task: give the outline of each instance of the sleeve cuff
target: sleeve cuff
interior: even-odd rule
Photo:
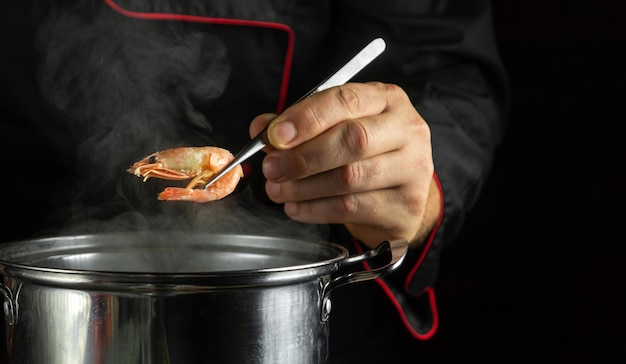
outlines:
[[[422,265],[430,251],[444,216],[443,210],[443,191],[439,179],[435,173],[434,177],[440,192],[442,208],[438,220],[423,246],[416,252],[411,252],[412,257],[407,257],[406,262],[415,262],[410,268],[401,289],[398,285],[391,284],[390,280],[386,278],[379,278],[375,281],[381,288],[397,311],[400,319],[409,333],[415,338],[419,340],[428,340],[434,335],[438,327],[439,319],[435,296],[434,288],[428,285],[424,286],[416,282],[422,280],[414,279],[418,271]],[[353,238],[354,245],[359,252],[364,251],[358,240]],[[366,270],[368,267],[364,263]],[[406,268],[401,270],[406,272]]]

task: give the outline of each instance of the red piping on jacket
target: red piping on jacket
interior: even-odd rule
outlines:
[[[271,22],[248,20],[209,17],[192,15],[164,13],[147,13],[131,11],[123,8],[116,3],[115,0],[104,0],[113,10],[125,16],[135,18],[147,20],[166,20],[242,26],[256,27],[280,30],[287,32],[288,40],[278,105],[276,112],[281,113],[285,104],[289,78],[293,56],[294,44],[295,36],[292,28],[284,24]],[[417,333],[410,324],[401,306],[388,287],[381,279],[376,279],[376,281],[388,297],[398,312],[401,320],[409,332],[416,338],[422,340],[426,340],[432,337],[437,330],[439,322],[434,290],[431,286],[424,289],[424,293],[429,295],[429,301],[433,317],[433,324],[430,330],[424,334]],[[405,283],[405,290],[408,285],[408,283],[423,261],[434,239],[435,234],[441,223],[443,216],[443,207],[437,223],[429,236],[422,254],[411,271]],[[443,206],[443,192],[438,178],[435,173],[434,177],[440,190],[441,202],[441,206]],[[354,242],[357,250],[362,251],[355,238]],[[368,268],[367,262],[363,264]]]
[[[285,105],[287,93],[290,72],[292,63],[295,39],[293,29],[288,25],[279,23],[262,21],[210,17],[193,15],[166,13],[153,13],[137,12],[125,9],[116,3],[115,0],[104,0],[113,10],[125,16],[135,18],[147,20],[165,20],[216,24],[255,27],[280,30],[286,32],[288,37],[286,53],[279,97],[276,113],[281,113]]]
[[[423,293],[428,295],[430,308],[431,308],[433,323],[431,328],[426,333],[422,334],[415,331],[409,322],[402,307],[393,294],[385,282],[381,279],[377,277],[376,281],[385,293],[396,309],[405,327],[411,334],[415,338],[421,340],[428,340],[434,335],[438,328],[439,320],[439,316],[436,304],[435,293],[433,287],[426,287]],[[405,282],[404,288],[408,293],[408,286],[409,282],[425,258],[432,244],[437,231],[440,226],[443,219],[443,205],[444,207],[443,190],[436,173],[433,175],[440,193],[441,210],[437,221],[429,236],[420,256],[410,272]],[[363,250],[357,240],[353,238],[353,243],[360,254]],[[369,269],[367,262],[362,262],[366,269]]]

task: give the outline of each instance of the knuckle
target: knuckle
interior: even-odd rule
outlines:
[[[337,97],[340,103],[350,116],[350,117],[354,117],[359,115],[364,111],[365,105],[358,93],[354,89],[348,85],[344,85],[337,88]]]
[[[424,211],[428,197],[428,188],[424,189],[414,185],[412,186],[407,186],[403,189],[396,191],[398,201],[400,201],[403,207],[408,213],[413,215],[420,214]]]
[[[370,144],[372,137],[367,128],[360,122],[353,120],[345,122],[342,135],[342,140],[347,149],[355,157],[361,157]]]
[[[383,95],[384,94],[386,98],[386,103],[387,107],[394,105],[413,105],[408,95],[403,88],[395,84],[382,84]],[[414,111],[416,110],[412,107],[409,109]],[[417,114],[417,112],[414,113]]]
[[[388,100],[389,99],[408,98],[408,96],[401,86],[397,86],[399,85],[388,83],[384,83],[386,84],[382,84],[378,87],[381,87],[387,96]]]
[[[361,184],[364,178],[364,173],[363,169],[362,164],[358,163],[352,163],[337,169],[336,178],[337,182],[343,189],[348,191],[353,189]]]
[[[366,164],[365,162],[357,162],[349,164],[337,169],[335,175],[336,183],[341,187],[343,191],[352,191],[359,190],[368,183],[372,182],[380,172],[381,168],[379,164],[371,161]]]
[[[403,200],[403,204],[408,212],[411,214],[415,214],[421,212],[423,209],[423,205],[424,207],[425,200],[418,195],[416,194],[411,194],[409,195],[404,195],[402,199]]]
[[[338,197],[338,203],[337,210],[341,216],[350,216],[355,214],[358,212],[359,208],[358,200],[354,194],[346,194]]]

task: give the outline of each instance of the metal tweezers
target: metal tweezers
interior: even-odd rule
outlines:
[[[312,95],[332,87],[342,85],[347,82],[382,53],[385,49],[386,45],[383,39],[377,38],[372,41],[342,67],[326,79],[313,89],[296,101],[296,103]],[[249,158],[261,150],[269,143],[267,139],[267,127],[262,131],[246,145],[242,149],[231,162],[209,180],[204,187],[205,189],[231,170],[236,166]]]

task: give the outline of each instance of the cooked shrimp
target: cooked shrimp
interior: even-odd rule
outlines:
[[[229,151],[216,147],[180,147],[156,152],[135,163],[127,171],[137,176],[142,177],[144,182],[151,177],[172,180],[181,180],[192,179],[185,188],[175,187],[166,187],[158,196],[158,200],[179,200],[199,202],[207,202],[221,199],[233,192],[244,172],[239,164],[234,168],[207,188],[203,188],[207,181],[231,161],[234,157]]]

